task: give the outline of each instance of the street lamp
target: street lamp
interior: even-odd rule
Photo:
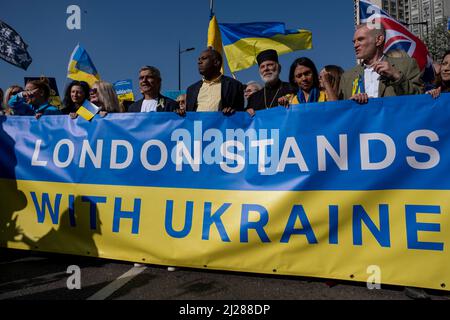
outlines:
[[[189,48],[182,50],[181,49],[181,44],[179,41],[178,58],[178,76],[179,80],[178,85],[178,90],[181,91],[181,54],[186,52],[195,50],[195,48]]]
[[[424,21],[418,22],[414,22],[408,23],[401,21],[399,22],[406,26],[417,25],[425,25],[426,27],[426,32],[427,38],[429,37],[428,28],[428,20]]]

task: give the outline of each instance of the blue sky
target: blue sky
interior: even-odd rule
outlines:
[[[182,54],[182,90],[200,79],[196,64],[198,56],[206,46],[209,17],[209,0],[156,0],[132,0],[122,1],[100,0],[24,0],[20,1],[2,1],[0,19],[15,29],[23,38],[28,45],[33,62],[26,72],[0,59],[0,87],[4,89],[13,84],[23,85],[23,78],[44,75],[56,78],[61,96],[66,83],[67,65],[71,54],[77,43],[82,44],[90,55],[103,80],[111,82],[132,78],[136,95],[138,91],[137,77],[139,68],[144,65],[154,65],[160,69],[163,77],[163,90],[178,90],[178,41],[181,41],[182,49],[195,46],[196,50]],[[280,62],[283,66],[282,79],[287,81],[289,66],[297,57],[304,56],[311,58],[319,69],[327,64],[337,64],[348,70],[355,62],[352,41],[354,27],[353,12],[353,0],[279,0],[275,1],[261,0],[215,0],[215,12],[219,23],[235,23],[273,21],[285,22],[288,29],[303,28],[313,32],[313,50],[295,52],[280,56]],[[66,21],[69,16],[66,12],[68,6],[74,4],[81,7],[81,30],[67,30]],[[260,81],[256,66],[237,73],[237,79],[244,83],[252,80]]]

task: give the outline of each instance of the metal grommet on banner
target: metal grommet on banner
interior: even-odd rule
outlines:
[[[350,274],[350,278],[353,279],[356,277],[352,274],[351,276]]]
[[[442,283],[441,286],[443,289],[446,288],[446,284],[444,283]]]

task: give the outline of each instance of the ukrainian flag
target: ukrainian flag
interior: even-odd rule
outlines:
[[[261,22],[259,23],[225,24],[219,24],[223,42],[223,46],[225,51],[230,69],[233,73],[250,67],[257,63],[256,56],[262,51],[269,49],[273,49],[277,51],[279,55],[300,50],[312,49],[312,33],[307,30],[287,30],[284,23],[276,22]]]
[[[208,36],[207,47],[211,47],[217,51],[223,56],[223,50],[221,34],[219,27],[218,22],[215,15],[212,15],[209,26],[208,31]],[[224,69],[222,65],[222,74],[224,71]]]
[[[82,46],[78,44],[74,50],[71,56],[68,68],[68,73],[67,77],[74,80],[87,82],[91,86],[97,81],[101,79],[93,63],[86,50]]]
[[[82,105],[83,106],[80,106],[76,113],[80,116],[88,121],[90,121],[100,110],[101,109],[94,104],[87,100],[85,100]]]
[[[212,48],[221,53],[222,53],[222,40],[220,31],[218,23],[215,15],[211,18],[208,31],[208,41],[207,46]]]

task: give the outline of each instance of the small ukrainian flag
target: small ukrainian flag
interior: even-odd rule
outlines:
[[[88,121],[90,121],[100,110],[101,109],[94,104],[87,100],[85,100],[82,105],[83,106],[80,106],[76,113],[83,118]]]
[[[82,46],[78,44],[75,48],[71,56],[68,67],[68,72],[67,77],[74,80],[87,82],[91,86],[96,82],[100,80],[100,77],[90,57],[87,52]]]

